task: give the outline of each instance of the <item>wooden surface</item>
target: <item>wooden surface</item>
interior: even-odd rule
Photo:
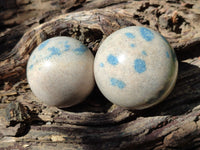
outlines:
[[[0,57],[0,149],[4,150],[11,149],[38,149],[42,150],[51,149],[70,149],[105,150],[152,149],[156,150],[163,149],[200,149],[200,141],[199,137],[200,129],[200,76],[200,29],[200,0],[184,1],[177,1],[173,0],[161,1],[157,0],[143,1],[121,0],[111,0],[107,1],[99,0],[82,0],[77,1],[73,0],[67,1],[63,0],[56,3],[55,1],[37,1],[50,9],[40,9],[31,3],[21,0],[21,3],[14,3],[9,9],[7,5],[0,3],[0,7],[4,7],[1,12],[17,10],[21,9],[21,16],[31,9],[33,16],[29,16],[29,22],[26,17],[16,24],[12,24],[12,17],[6,18],[0,21],[5,27],[1,28],[0,41],[1,46]],[[71,108],[61,109],[47,106],[39,102],[32,93],[26,79],[26,64],[32,50],[40,43],[48,38],[60,35],[69,36],[78,39],[88,46],[95,55],[100,43],[111,33],[121,28],[134,25],[142,25],[156,30],[165,36],[175,50],[179,61],[179,71],[177,83],[174,90],[166,100],[159,104],[151,108],[140,111],[129,111],[108,102],[96,88],[85,102]],[[59,10],[57,14],[53,13],[49,15],[52,9]],[[39,13],[34,17],[34,11]]]

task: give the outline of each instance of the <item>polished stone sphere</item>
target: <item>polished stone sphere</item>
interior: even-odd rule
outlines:
[[[94,82],[93,67],[94,57],[90,50],[79,41],[70,37],[59,36],[49,39],[41,43],[33,52],[30,57],[28,61],[27,68],[27,76],[28,82],[33,92],[39,100],[47,104],[52,106],[63,107],[69,107],[81,102],[89,95],[92,90],[94,86]]]
[[[173,88],[175,84],[177,76],[178,68],[178,64],[176,56],[174,51],[167,41],[162,35],[157,32],[145,27],[139,26],[131,26],[119,30],[113,33],[104,40],[100,46],[96,54],[94,64],[94,73],[96,82],[98,87],[105,97],[113,103],[126,108],[131,109],[144,109],[152,106],[158,103],[163,100],[169,95]]]

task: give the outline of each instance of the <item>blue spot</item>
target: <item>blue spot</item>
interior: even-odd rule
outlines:
[[[176,60],[176,56],[175,52],[171,47],[171,55],[174,63]]]
[[[36,58],[35,54],[32,58],[34,60]]]
[[[174,52],[172,47],[171,47],[169,43],[164,36],[161,35],[162,39],[168,44],[171,49],[171,55],[174,62],[176,61],[175,57],[176,59],[176,55],[175,52]],[[170,56],[168,52],[166,52],[166,57],[169,58],[170,58]]]
[[[146,71],[146,64],[144,60],[140,59],[136,59],[134,62],[134,67],[136,71],[136,72],[140,73],[144,73],[142,72]]]
[[[32,69],[34,65],[32,63],[29,67],[30,71]]]
[[[47,40],[43,42],[39,45],[38,50],[42,50],[49,42],[49,40]]]
[[[68,45],[68,41],[65,41],[64,46],[65,47],[64,51],[68,51],[70,49],[70,45]]]
[[[132,33],[128,32],[124,34],[126,35],[126,36],[131,39],[134,39],[135,37]]]
[[[99,65],[100,67],[104,67],[104,63],[100,63]]]
[[[161,35],[162,38],[168,45],[169,43],[164,36]]]
[[[154,39],[154,35],[151,30],[148,29],[144,27],[141,27],[140,30],[141,36],[147,41],[152,41]]]
[[[115,78],[111,78],[110,81],[112,86],[116,86],[121,89],[123,89],[126,85],[124,82]]]
[[[148,56],[147,55],[146,51],[142,51],[142,53],[144,56]]]
[[[73,50],[75,54],[80,55],[81,55],[88,49],[83,45],[80,46],[80,47]]]
[[[134,48],[135,46],[135,44],[130,44],[130,46]]]
[[[117,57],[112,55],[111,53],[107,58],[107,61],[112,65],[117,65],[118,64],[118,60]]]
[[[167,50],[166,55],[167,56],[165,57],[170,58],[169,52]]]
[[[55,55],[59,56],[60,55],[61,55],[60,49],[59,49],[55,47],[48,48],[48,50],[52,52],[51,53],[48,57],[49,58]]]

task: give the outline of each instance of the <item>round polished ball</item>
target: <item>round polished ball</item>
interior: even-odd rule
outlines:
[[[47,104],[52,106],[63,107],[69,107],[78,103],[82,102],[89,94],[92,90],[94,86],[94,82],[93,67],[94,57],[90,50],[86,47],[79,41],[75,39],[68,37],[55,37],[47,40],[41,43],[33,52],[30,57],[28,61],[27,68],[27,78],[31,89],[38,99]]]
[[[115,104],[126,108],[133,109],[142,109],[147,108],[154,105],[158,103],[167,97],[172,90],[175,84],[177,76],[178,66],[177,59],[173,49],[162,35],[148,28],[137,26],[130,27],[124,28],[113,33],[105,39],[99,48],[95,57],[94,66],[94,72],[96,83],[100,90],[106,98]]]

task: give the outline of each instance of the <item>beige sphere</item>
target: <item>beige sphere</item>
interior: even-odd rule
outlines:
[[[150,107],[158,103],[166,98],[172,90],[175,84],[177,76],[178,69],[178,65],[176,56],[172,48],[163,36],[156,32],[148,28],[136,26],[124,28],[113,33],[105,39],[99,48],[95,57],[94,66],[94,73],[96,82],[98,87],[105,97],[113,103],[126,108],[133,109],[142,109]]]
[[[68,107],[72,106],[81,102],[89,95],[92,90],[94,86],[93,63],[94,57],[90,50],[79,41],[70,37],[60,36],[62,37],[55,37],[47,40],[41,43],[33,52],[30,57],[28,61],[27,68],[27,78],[31,89],[38,99],[47,104],[52,106],[63,107]]]

